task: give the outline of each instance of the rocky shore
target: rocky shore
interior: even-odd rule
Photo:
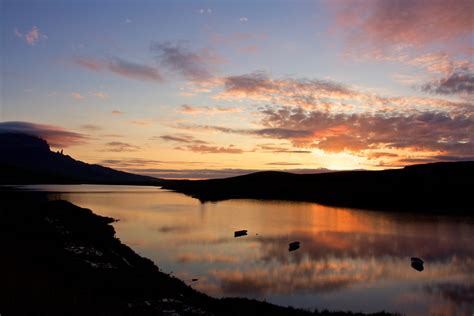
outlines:
[[[96,215],[90,210],[81,208],[65,201],[49,201],[40,193],[4,191],[0,194],[1,207],[0,216],[0,246],[2,250],[2,258],[0,264],[1,293],[0,298],[0,315],[7,315],[363,315],[356,313],[306,311],[287,307],[282,307],[258,301],[239,298],[216,299],[196,291],[177,278],[164,273],[151,261],[138,255],[131,249],[116,238],[114,229],[111,224],[116,220]],[[373,315],[389,315],[384,312]]]

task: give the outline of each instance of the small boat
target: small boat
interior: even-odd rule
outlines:
[[[423,267],[424,261],[421,259],[416,257],[412,257],[411,260],[411,267],[416,270],[421,272],[422,271],[424,270],[424,265]]]
[[[238,230],[240,231],[235,231],[234,233],[234,237],[239,237],[248,235],[247,234],[247,230]]]
[[[300,242],[298,241],[293,242],[289,243],[289,247],[288,251],[294,251],[300,248]]]
[[[417,257],[411,257],[412,264],[414,262],[424,264],[424,261],[421,259]]]

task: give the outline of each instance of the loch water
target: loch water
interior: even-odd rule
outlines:
[[[21,189],[49,192],[49,199],[63,199],[101,215],[112,217],[119,220],[114,225],[118,238],[141,255],[151,259],[165,272],[171,273],[196,289],[216,297],[233,296],[256,298],[280,305],[314,309],[345,310],[368,312],[385,311],[402,313],[408,315],[471,315],[474,311],[474,218],[454,216],[373,211],[325,206],[313,203],[252,200],[232,200],[213,203],[202,203],[188,196],[154,187],[98,185],[30,185]],[[411,265],[411,257],[423,258],[424,271],[417,271]],[[287,245],[296,241],[300,241],[300,248],[290,252]],[[247,235],[235,238],[234,231],[247,230]]]

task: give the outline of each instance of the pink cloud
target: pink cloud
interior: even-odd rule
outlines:
[[[19,38],[23,38],[26,42],[28,44],[32,46],[33,46],[42,39],[46,39],[49,38],[45,34],[41,32],[37,26],[33,26],[31,30],[25,34],[22,34],[16,27],[14,30],[14,34]]]
[[[335,1],[330,4],[336,12],[336,22],[338,29],[347,31],[350,38],[351,46],[357,46],[361,43],[368,43],[376,47],[384,49],[388,47],[395,48],[405,45],[418,46],[435,43],[445,43],[460,39],[472,34],[474,2],[470,0],[456,0],[452,1],[438,0],[385,1],[377,0],[370,0],[364,1],[356,0],[354,1]]]

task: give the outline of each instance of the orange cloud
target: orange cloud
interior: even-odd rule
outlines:
[[[335,115],[327,112],[306,110],[299,108],[275,108],[267,107],[261,110],[264,115],[262,121],[263,125],[286,130],[299,131],[306,133],[301,136],[297,134],[287,135],[287,139],[291,140],[297,146],[309,148],[319,148],[328,151],[337,152],[348,150],[357,152],[366,149],[401,148],[409,148],[415,150],[432,150],[464,156],[474,154],[474,117],[468,113],[457,115],[451,115],[444,113],[427,112],[408,115],[388,115],[384,113],[376,114],[339,114]]]
[[[420,158],[441,161],[467,160],[474,156],[474,117],[469,109],[455,113],[414,111],[413,113],[393,113],[382,111],[374,113],[332,113],[328,111],[310,110],[299,107],[277,107],[267,106],[259,108],[262,128],[256,129],[238,129],[226,127],[203,125],[180,125],[176,127],[191,130],[211,131],[260,137],[274,139],[284,139],[290,141],[295,148],[302,151],[310,149],[321,150],[327,153],[343,153],[348,152],[354,155],[373,159],[384,158],[372,154],[372,152],[394,152],[393,156],[385,154],[385,158],[393,158],[398,160]],[[277,145],[256,147],[266,151],[280,151]],[[289,148],[283,148],[280,152],[294,152]]]
[[[83,100],[85,97],[78,92],[72,92],[74,93],[70,93],[70,96],[75,99],[78,100]]]
[[[103,99],[108,99],[109,97],[109,95],[107,93],[98,91],[99,92],[96,92],[92,93],[92,95],[98,98]]]
[[[210,115],[214,114],[235,113],[241,112],[241,109],[240,109],[236,107],[216,107],[204,106],[200,107],[183,104],[185,105],[181,105],[179,112],[185,114],[206,114]]]
[[[185,150],[204,154],[210,154],[208,153],[217,154],[240,154],[244,152],[242,149],[235,147],[231,145],[227,147],[212,146],[204,145],[187,145],[189,146],[181,147],[176,147],[175,149],[181,150]]]

